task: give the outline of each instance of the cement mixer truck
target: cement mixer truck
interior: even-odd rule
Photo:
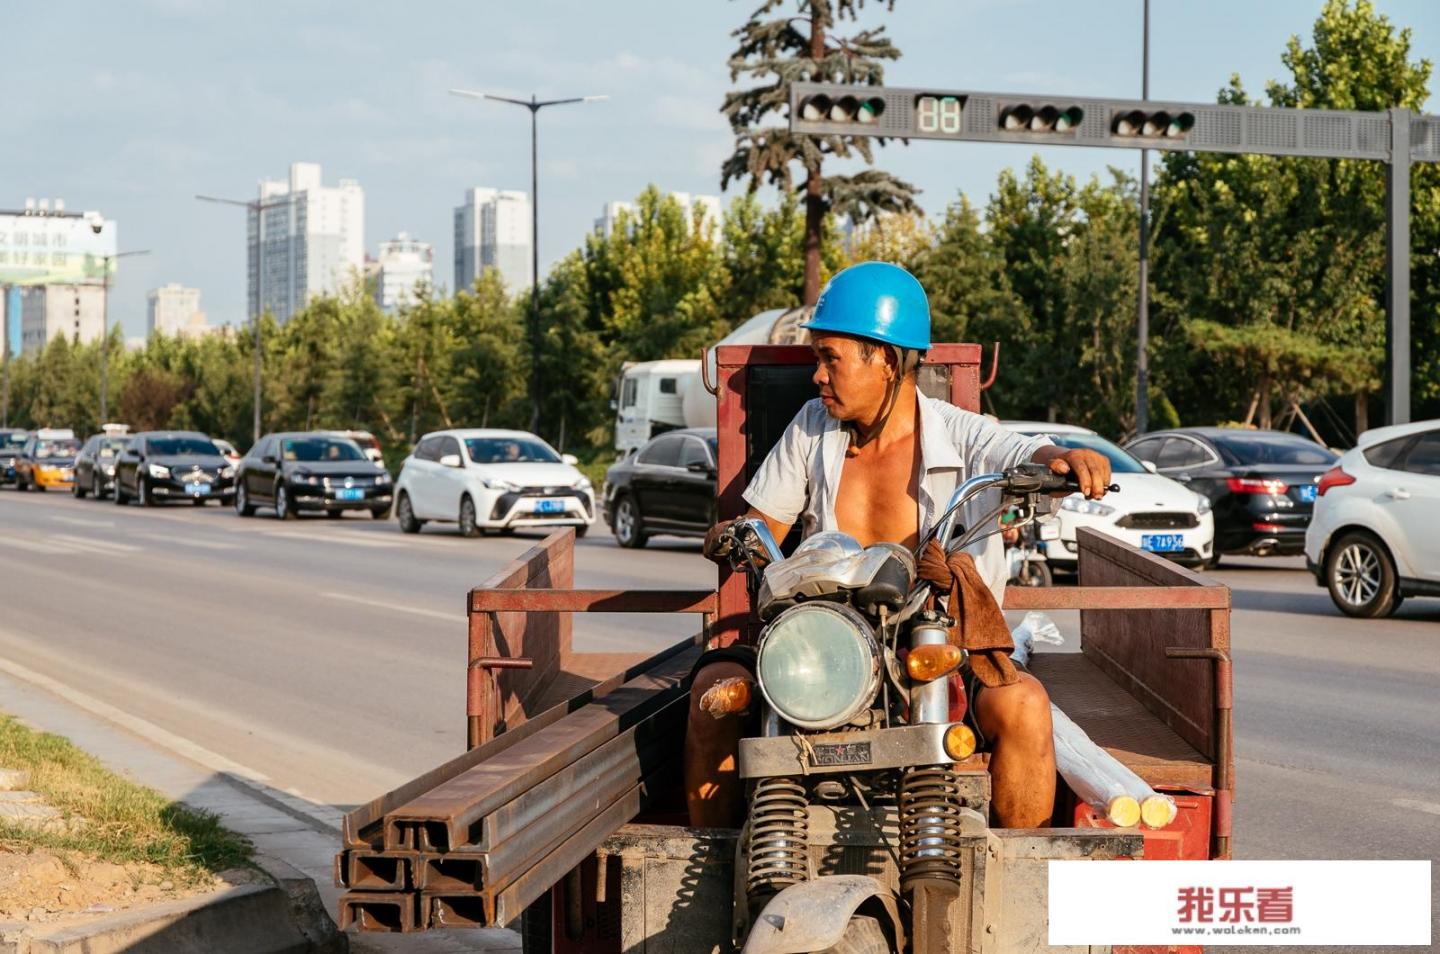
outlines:
[[[612,404],[616,412],[615,431],[615,448],[622,457],[638,449],[660,432],[685,427],[714,427],[716,423],[716,401],[705,387],[705,380],[716,381],[714,349],[708,348],[703,359],[708,375],[702,374],[702,359],[669,359],[623,364]],[[717,345],[764,345],[808,343],[808,333],[799,325],[809,316],[810,308],[774,309],[756,314],[719,341]]]

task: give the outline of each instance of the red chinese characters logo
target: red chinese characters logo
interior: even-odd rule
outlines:
[[[1252,922],[1267,923],[1290,923],[1293,918],[1293,886],[1279,887],[1265,887],[1243,886],[1214,888],[1209,886],[1189,886],[1179,888],[1177,893],[1178,917],[1182,923],[1224,923],[1235,924]]]

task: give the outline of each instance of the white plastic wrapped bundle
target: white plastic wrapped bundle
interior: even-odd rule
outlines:
[[[1106,815],[1107,819],[1119,827],[1133,827],[1142,822],[1149,827],[1160,828],[1174,820],[1178,810],[1173,798],[1156,792],[1137,775],[1096,744],[1053,703],[1051,709],[1057,769],[1077,796]]]

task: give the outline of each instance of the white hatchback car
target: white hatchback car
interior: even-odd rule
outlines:
[[[1025,435],[1045,435],[1061,447],[1093,449],[1110,459],[1114,483],[1122,489],[1096,501],[1087,500],[1078,493],[1062,499],[1055,513],[1060,529],[1059,541],[1046,546],[1046,560],[1058,569],[1075,569],[1078,562],[1077,528],[1091,527],[1130,544],[1185,565],[1203,566],[1213,558],[1214,522],[1209,499],[1160,474],[1091,429],[1073,425],[1028,421],[1005,421],[1003,425]]]
[[[576,457],[559,454],[537,435],[522,431],[489,429],[455,429],[426,434],[404,461],[396,485],[395,515],[403,532],[415,533],[428,521],[457,523],[463,536],[477,536],[486,531],[508,532],[521,528],[573,526],[582,537],[595,519],[596,509],[592,483],[575,467]]]
[[[1407,596],[1440,596],[1440,471],[1440,419],[1371,429],[1361,434],[1356,447],[1346,453],[1319,479],[1314,512],[1305,536],[1306,563],[1320,586],[1327,587],[1336,606],[1350,617],[1380,617],[1390,615]]]

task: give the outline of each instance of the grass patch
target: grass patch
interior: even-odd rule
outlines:
[[[84,826],[69,834],[34,832],[0,824],[0,848],[34,848],[82,852],[113,863],[148,862],[173,870],[178,880],[199,882],[216,872],[246,864],[252,851],[249,841],[221,826],[218,816],[171,802],[155,791],[129,781],[105,769],[98,760],[58,735],[31,730],[12,717],[0,712],[0,767],[26,769],[31,773],[30,788],[66,815],[85,818]]]

